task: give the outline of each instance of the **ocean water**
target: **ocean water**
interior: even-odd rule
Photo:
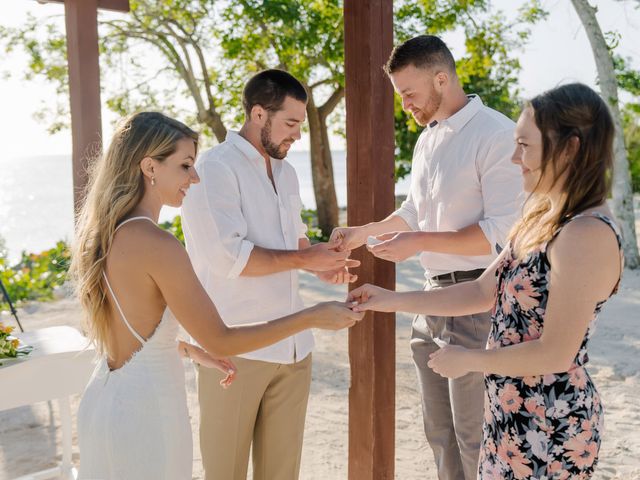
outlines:
[[[23,157],[22,158],[0,157],[0,236],[4,241],[10,260],[18,259],[21,251],[38,252],[52,247],[57,240],[71,238],[73,233],[73,203],[71,161],[69,155],[55,156]],[[288,159],[295,168],[299,177],[302,201],[306,208],[316,208],[312,184],[309,152],[292,152]],[[339,206],[346,206],[346,155],[344,151],[333,151],[335,185]],[[170,219],[179,213],[179,209],[165,208],[161,213],[161,221]],[[409,186],[408,177],[396,185],[396,194],[407,194]]]

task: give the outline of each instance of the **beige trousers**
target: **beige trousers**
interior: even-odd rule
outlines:
[[[246,480],[250,449],[252,445],[253,480],[296,480],[299,474],[306,412],[311,378],[311,354],[295,364],[281,364],[252,360],[237,357],[231,358],[238,369],[237,377],[231,386],[225,390],[218,385],[224,374],[215,369],[198,368],[198,389],[200,408],[200,446],[206,480]]]

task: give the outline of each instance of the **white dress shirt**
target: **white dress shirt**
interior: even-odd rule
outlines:
[[[187,249],[197,276],[215,304],[226,325],[235,325],[267,321],[299,311],[304,307],[298,292],[298,272],[294,270],[253,277],[240,275],[247,263],[254,245],[268,249],[297,250],[299,239],[306,238],[306,226],[301,219],[302,202],[300,198],[298,180],[294,168],[285,160],[270,159],[277,193],[268,177],[264,158],[249,142],[235,132],[228,132],[225,142],[201,154],[196,166],[201,182],[191,186],[182,206],[182,223]],[[291,363],[304,359],[313,349],[313,336],[309,329],[275,344],[240,356],[245,358],[276,363]]]
[[[470,256],[435,253],[426,251],[419,254],[427,278],[452,271],[466,271],[487,267],[504,247],[506,236],[521,212],[523,184],[519,168],[510,161],[514,148],[514,122],[498,112],[485,106],[477,95],[472,95],[464,107],[446,120],[425,128],[415,146],[412,164],[410,193],[395,214],[403,218],[413,230],[420,230],[428,232],[444,232],[457,230],[478,223],[491,246],[492,254],[480,256]]]

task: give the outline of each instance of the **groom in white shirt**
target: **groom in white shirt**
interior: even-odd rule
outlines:
[[[310,270],[328,283],[351,283],[356,277],[347,270],[358,262],[348,259],[349,251],[336,251],[331,244],[321,243],[311,246],[306,236],[306,227],[301,218],[302,205],[296,171],[285,159],[290,146],[300,138],[300,128],[306,117],[307,93],[301,83],[291,75],[281,70],[264,70],[250,79],[243,90],[244,124],[239,132],[229,132],[224,142],[202,154],[196,166],[201,182],[192,186],[182,206],[182,222],[187,249],[198,277],[218,308],[222,318],[228,325],[262,322],[293,313],[304,308],[298,292],[298,269]],[[250,447],[252,451],[254,480],[296,480],[299,472],[305,419],[311,376],[312,332],[305,331],[273,345],[232,359],[238,369],[238,376],[231,387],[225,391],[219,384],[224,375],[214,369],[198,368],[198,388],[200,408],[200,444],[206,480],[246,480]]]
[[[522,184],[519,168],[510,161],[514,148],[514,122],[498,112],[484,105],[478,95],[466,95],[457,76],[454,58],[442,40],[432,35],[422,35],[409,40],[394,49],[385,68],[396,92],[402,98],[402,105],[424,129],[416,144],[412,163],[410,192],[401,207],[386,219],[363,226],[339,228],[332,233],[332,239],[341,239],[345,249],[354,249],[366,242],[369,234],[383,241],[367,248],[377,257],[398,263],[418,253],[425,272],[427,290],[476,279],[490,265],[503,248],[507,234],[520,212]],[[433,452],[440,480],[476,480],[482,431],[484,386],[482,373],[471,373],[457,379],[447,379],[439,376],[427,366],[429,355],[444,344],[460,345],[469,348],[484,348],[489,333],[491,314],[487,313],[456,317],[416,316],[413,323],[411,346],[422,398],[424,430]]]

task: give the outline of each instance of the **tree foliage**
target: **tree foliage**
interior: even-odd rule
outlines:
[[[206,136],[223,140],[228,125],[238,125],[243,119],[239,101],[243,85],[249,75],[263,68],[284,68],[301,79],[311,93],[308,113],[313,175],[319,227],[325,234],[336,224],[338,216],[328,131],[344,132],[344,116],[341,109],[344,92],[344,53],[343,0],[131,0],[131,12],[125,15],[101,14],[99,20],[103,99],[110,110],[122,115],[145,109],[162,110],[187,122],[197,124]],[[489,0],[395,0],[394,24],[396,43],[421,33],[442,34],[459,30],[465,37],[465,52],[455,52],[460,78],[466,90],[480,95],[486,104],[513,117],[518,111],[517,75],[521,66],[514,54],[528,39],[528,26],[545,16],[536,0],[524,5],[516,19],[508,19],[500,12],[493,11]],[[48,100],[37,115],[48,122],[53,133],[68,125],[68,89],[65,39],[61,18],[38,19],[32,16],[19,28],[0,28],[0,46],[8,53],[21,48],[27,55],[30,67],[24,70],[25,79],[43,78],[55,85],[57,96],[55,103]],[[397,155],[397,177],[409,172],[412,149],[421,130],[410,116],[406,116],[396,98],[395,116]]]
[[[640,72],[630,67],[630,59],[626,59],[618,55],[614,55],[613,59],[616,72],[616,76],[619,88],[631,94],[635,101],[627,103],[622,110],[622,122],[624,133],[625,144],[627,151],[632,184],[633,193],[640,193],[640,80]]]

